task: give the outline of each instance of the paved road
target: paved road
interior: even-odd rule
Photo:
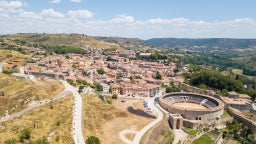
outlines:
[[[150,98],[148,98],[148,107],[149,107],[154,111],[157,113],[157,119],[156,119],[150,123],[138,132],[133,140],[133,142],[131,143],[135,144],[139,144],[142,137],[148,130],[159,122],[163,119],[163,114],[154,104],[154,97]]]
[[[67,90],[67,87],[66,89],[54,97],[50,99],[47,99],[39,101],[38,102],[33,104],[27,108],[24,109],[17,113],[10,115],[6,117],[1,118],[0,121],[1,122],[5,122],[21,116],[28,112],[29,112],[39,107],[47,104],[53,101],[59,100],[60,99],[64,97],[71,92]]]
[[[73,113],[73,126],[72,130],[73,132],[73,136],[75,144],[85,144],[85,142],[82,131],[82,99],[76,88],[75,88],[65,81],[62,81],[65,86],[68,90],[72,92],[75,98],[75,101]],[[86,93],[88,90],[89,89],[86,89]]]

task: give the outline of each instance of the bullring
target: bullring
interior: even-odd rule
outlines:
[[[162,107],[169,112],[173,114],[180,114],[184,119],[191,120],[206,121],[214,119],[218,117],[219,119],[222,114],[223,114],[224,104],[218,99],[211,96],[199,94],[191,93],[179,92],[175,92],[177,93],[170,93],[163,96],[159,98],[159,103],[161,107]]]

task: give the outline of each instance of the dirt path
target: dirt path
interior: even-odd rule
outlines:
[[[131,140],[127,139],[125,135],[128,134],[132,134],[130,133],[135,134],[139,133],[138,132],[138,131],[130,129],[126,129],[122,131],[119,133],[119,135],[121,140],[127,144],[133,144]]]

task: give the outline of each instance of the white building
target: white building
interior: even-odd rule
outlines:
[[[110,86],[107,84],[103,83],[99,84],[103,87],[103,91],[104,93],[108,93],[110,89]]]
[[[3,68],[4,67],[0,66],[0,72],[2,72]]]

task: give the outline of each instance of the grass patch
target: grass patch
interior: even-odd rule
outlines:
[[[211,139],[208,135],[204,135],[194,141],[193,142],[192,144],[214,144],[214,141],[212,140]]]
[[[194,143],[191,144],[213,144],[218,137],[221,133],[221,132],[217,130],[213,130],[211,131],[206,133],[199,138],[192,142]]]
[[[231,117],[229,113],[225,110],[224,109],[223,117]]]
[[[197,134],[200,130],[187,128],[184,128],[184,129],[188,134],[192,136]]]

